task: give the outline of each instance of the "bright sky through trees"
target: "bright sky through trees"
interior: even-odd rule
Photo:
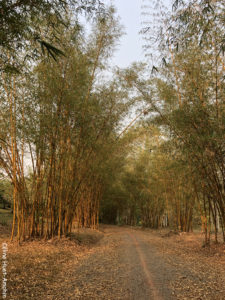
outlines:
[[[144,43],[143,39],[140,33],[140,31],[144,25],[142,23],[146,21],[146,17],[142,16],[143,11],[142,6],[145,5],[150,6],[154,5],[151,1],[141,0],[107,0],[103,3],[111,4],[115,6],[121,23],[124,27],[124,31],[125,33],[121,39],[120,38],[120,43],[112,61],[112,65],[116,65],[122,68],[129,66],[133,62],[141,61],[145,60],[145,55],[143,47]],[[161,2],[170,10],[171,8],[171,0],[165,0]],[[151,16],[148,16],[148,22]]]
[[[142,47],[142,39],[139,33],[141,26],[141,10],[142,0],[112,0],[106,2],[111,3],[117,8],[117,14],[119,15],[121,23],[124,27],[125,35],[121,39],[118,49],[114,55],[113,61],[113,65],[116,65],[120,67],[126,67],[135,61],[141,61],[144,57],[144,53]]]

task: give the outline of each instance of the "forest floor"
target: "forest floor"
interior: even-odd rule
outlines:
[[[204,238],[201,233],[175,234],[166,230],[157,231],[136,229],[128,227],[102,226],[99,231],[84,230],[74,233],[68,238],[64,238],[60,241],[54,239],[47,241],[40,240],[28,241],[19,245],[15,242],[10,243],[8,238],[9,234],[6,227],[0,227],[1,244],[6,241],[8,245],[7,260],[7,299],[13,300],[40,299],[82,299],[86,300],[97,299],[125,300],[174,299],[225,299],[225,245],[216,245],[212,243],[211,248],[201,246]]]

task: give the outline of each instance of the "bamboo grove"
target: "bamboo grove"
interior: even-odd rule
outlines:
[[[196,3],[191,1],[187,4],[175,1],[175,12],[168,21],[166,31],[159,46],[163,56],[162,77],[153,83],[152,90],[145,99],[149,102],[152,93],[158,99],[163,99],[162,103],[163,107],[156,106],[161,115],[161,122],[171,130],[176,151],[182,154],[181,160],[185,161],[190,171],[190,176],[194,178],[192,186],[193,192],[197,200],[205,230],[206,244],[210,242],[210,228],[211,220],[215,228],[215,239],[217,240],[217,221],[219,217],[222,228],[224,241],[225,215],[225,197],[224,140],[225,124],[224,105],[225,101],[224,86],[224,15],[225,7],[223,1],[200,1]],[[137,87],[141,93],[145,93],[138,82]]]
[[[129,88],[145,103],[145,118],[134,130],[140,131],[140,137],[133,144],[134,155],[128,156],[127,165],[123,172],[117,185],[116,190],[120,189],[124,199],[128,199],[126,206],[119,206],[119,222],[133,225],[140,224],[148,227],[157,228],[168,225],[174,228],[185,231],[193,230],[193,226],[201,226],[205,236],[205,244],[210,244],[210,235],[213,229],[216,243],[218,239],[218,228],[222,230],[224,242],[225,240],[225,169],[224,154],[225,149],[224,138],[225,129],[224,58],[224,1],[175,1],[172,13],[161,11],[155,16],[161,16],[157,29],[157,18],[153,28],[147,22],[143,32],[149,57],[153,56],[155,63],[150,69],[148,65],[135,65],[125,71],[121,71],[121,75]],[[117,191],[113,190],[107,196],[112,201]],[[162,2],[155,5],[159,9],[165,10]],[[151,12],[145,11],[145,15],[149,16]],[[118,204],[114,200],[112,208]],[[151,6],[149,1],[149,9],[155,10]],[[154,131],[159,131],[154,138]],[[109,209],[106,204],[105,211]]]
[[[187,232],[200,227],[205,235],[205,245],[209,244],[213,230],[216,242],[221,231],[225,242],[225,135],[225,90],[224,75],[225,69],[224,18],[225,6],[224,1],[174,1],[172,12],[166,12],[162,2],[158,1],[150,11],[159,10],[154,24],[143,29],[146,49],[154,59],[154,63],[135,63],[129,68],[108,73],[109,63],[122,32],[113,8],[109,8],[93,17],[92,28],[88,35],[77,19],[73,19],[67,10],[63,21],[51,27],[49,38],[52,44],[41,45],[42,55],[34,49],[33,41],[24,43],[22,48],[3,47],[4,66],[1,70],[0,101],[0,157],[1,179],[12,184],[13,214],[12,239],[16,233],[19,240],[31,237],[58,238],[71,232],[74,226],[97,228],[100,222],[155,228],[168,227]],[[38,22],[35,26],[44,38],[49,23]],[[25,51],[31,54],[31,59],[25,60]]]
[[[125,99],[126,93],[121,91],[116,77],[110,82],[103,79],[102,85],[99,78],[103,73],[108,59],[120,34],[120,30],[115,21],[113,15],[110,10],[107,20],[103,19],[96,20],[89,38],[85,40],[81,27],[72,26],[69,30],[59,26],[60,33],[63,37],[63,51],[65,55],[56,60],[44,58],[38,63],[34,65],[33,70],[26,74],[8,73],[2,72],[1,99],[1,150],[0,161],[3,176],[8,176],[13,184],[13,212],[12,239],[16,230],[18,240],[35,236],[46,237],[66,235],[70,232],[74,221],[80,226],[98,228],[99,200],[102,192],[103,164],[113,150],[112,145],[115,141],[117,129],[121,119],[127,112],[129,104]]]

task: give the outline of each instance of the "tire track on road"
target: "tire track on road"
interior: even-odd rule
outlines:
[[[129,232],[128,234],[133,241],[137,252],[138,253],[141,264],[142,267],[147,281],[149,286],[152,293],[153,299],[156,300],[163,300],[163,299],[160,294],[154,283],[152,276],[147,266],[145,259],[145,257],[137,240],[134,235]]]

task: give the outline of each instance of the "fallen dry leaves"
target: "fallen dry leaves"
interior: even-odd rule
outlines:
[[[202,248],[203,235],[196,233],[184,234],[180,235],[168,234],[168,231],[136,230],[129,228],[121,228],[110,226],[105,226],[102,231],[81,230],[60,241],[54,239],[47,241],[40,240],[28,241],[19,245],[15,242],[11,243],[6,238],[7,233],[4,228],[0,228],[0,232],[6,235],[1,237],[1,242],[7,240],[8,245],[7,287],[8,291],[8,299],[16,300],[39,299],[87,299],[99,299],[124,300],[137,299],[143,300],[149,298],[143,287],[144,273],[135,249],[129,236],[129,232],[135,235],[140,245],[150,271],[158,284],[157,289],[161,289],[164,283],[171,292],[171,296],[163,299],[205,299],[214,300],[225,299],[225,244],[213,245],[209,248]]]

